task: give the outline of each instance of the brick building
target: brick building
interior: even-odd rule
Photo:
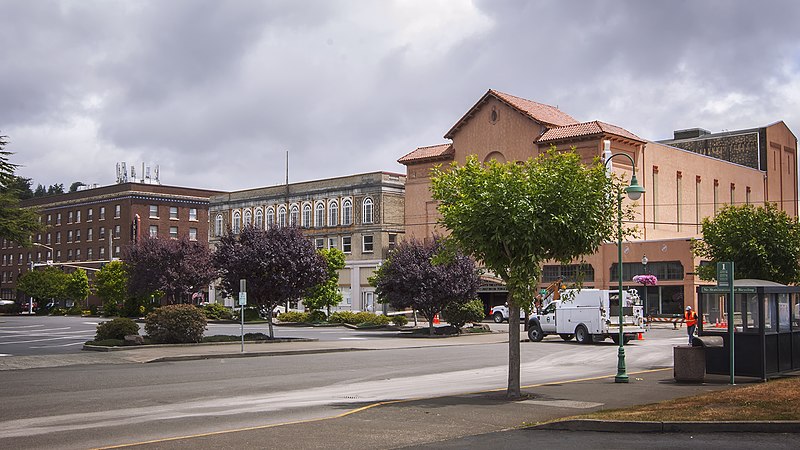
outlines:
[[[696,130],[678,131],[673,140],[658,142],[648,141],[618,126],[598,121],[580,122],[557,108],[490,89],[444,136],[450,142],[416,149],[398,160],[407,167],[405,223],[407,235],[422,238],[445,231],[437,228],[437,205],[430,195],[430,169],[437,164],[464,163],[468,155],[474,155],[481,161],[496,160],[500,162],[526,160],[554,146],[559,149],[575,148],[585,162],[603,155],[603,140],[610,140],[612,153],[625,152],[634,158],[638,180],[648,191],[634,205],[635,217],[630,225],[639,227],[640,235],[623,245],[623,279],[628,288],[637,288],[644,300],[649,315],[681,313],[685,304],[696,306],[695,287],[699,282],[694,269],[700,262],[690,254],[690,240],[700,236],[702,218],[714,215],[723,205],[772,202],[791,215],[797,216],[797,139],[782,121],[755,129],[713,134]],[[596,254],[587,256],[583,265],[545,265],[542,283],[548,283],[561,276],[568,280],[581,276],[587,287],[615,288],[617,281],[617,243],[602,245]],[[505,287],[497,280],[485,276],[480,295],[488,306],[505,301]],[[631,283],[631,276],[644,273],[656,274],[660,285],[644,288]],[[614,171],[630,179],[632,167],[626,159],[615,158],[610,165]]]
[[[336,247],[346,254],[346,268],[340,272],[340,288],[344,300],[337,310],[372,310],[376,308],[373,289],[367,280],[386,257],[387,253],[404,233],[404,194],[405,176],[387,172],[372,172],[361,174],[245,190],[212,196],[209,210],[212,223],[211,246],[229,229],[235,233],[245,226],[252,225],[262,229],[271,226],[300,226],[305,235],[312,239],[318,249]],[[228,306],[233,306],[233,300],[212,292],[209,297]]]
[[[25,302],[24,294],[15,290],[16,279],[33,265],[52,263],[66,268],[85,267],[90,276],[102,263],[118,257],[135,236],[149,235],[175,239],[184,237],[202,242],[208,243],[208,213],[209,197],[219,191],[139,183],[127,182],[68,193],[30,199],[22,202],[23,207],[34,208],[40,212],[40,219],[47,229],[33,237],[34,246],[23,248],[4,239],[0,248],[0,292],[3,299],[15,299],[21,303]],[[98,299],[90,297],[90,304],[100,304]]]

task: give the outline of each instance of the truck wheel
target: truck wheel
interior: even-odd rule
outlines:
[[[615,334],[611,336],[611,337],[614,343],[618,345],[619,343],[619,338],[618,334]],[[632,338],[628,335],[624,335],[623,338],[623,345],[626,345],[631,339]]]
[[[575,331],[575,336],[578,343],[583,344],[592,344],[592,335],[588,333],[588,331],[584,325],[579,325]]]
[[[493,314],[493,318],[495,323],[502,323],[503,321],[503,316],[501,312],[496,312]]]
[[[559,334],[560,337],[565,341],[569,341],[573,339],[574,335],[572,334]]]
[[[538,324],[532,324],[529,328],[528,332],[528,336],[531,342],[539,342],[543,339],[544,335],[541,328]]]

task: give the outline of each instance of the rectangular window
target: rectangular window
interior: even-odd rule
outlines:
[[[751,189],[748,185],[746,188],[746,204],[749,205],[751,204]]]
[[[389,250],[391,250],[395,248],[397,244],[397,234],[390,233],[389,235],[388,233],[388,246]]]
[[[121,205],[117,204],[116,206],[115,204],[115,209],[114,218],[120,218],[121,216]]]
[[[59,231],[57,232],[56,233],[56,239],[55,243],[58,244],[62,243],[61,242],[61,232]]]
[[[351,241],[351,237],[347,236],[346,237],[342,237],[342,251],[347,254],[351,253],[351,248],[352,246]]]
[[[179,219],[178,218],[178,207],[170,207],[169,209],[170,219],[175,220]]]
[[[87,222],[89,222],[93,220],[93,210],[92,208],[88,208],[87,211]]]
[[[150,225],[149,228],[149,237],[154,238],[156,238],[158,234],[158,226],[156,225]]]
[[[80,242],[81,240],[81,235],[80,230],[75,230],[75,242]]]
[[[714,214],[716,215],[718,211],[719,205],[719,180],[715,179],[714,181],[713,192],[713,200]]]
[[[115,257],[119,257],[120,253],[120,246],[115,246],[114,249],[114,255]]]
[[[105,237],[105,229],[104,227],[100,227],[99,230],[99,240],[103,240]]]
[[[337,248],[337,243],[336,238],[329,238],[328,241],[328,248]]]
[[[155,219],[159,218],[158,213],[158,206],[156,205],[150,205],[149,208],[149,218],[155,218]]]
[[[189,240],[192,241],[197,241],[197,228],[189,228]]]
[[[121,227],[120,225],[116,225],[114,231],[114,238],[116,239],[120,238],[121,234]]]
[[[680,232],[682,227],[682,222],[683,218],[682,211],[682,173],[678,170],[676,177],[676,201],[677,199],[676,207],[677,231]]]
[[[76,249],[75,252],[75,259],[76,261],[80,261],[81,259],[81,251],[80,249]]]
[[[324,245],[325,241],[324,238],[315,238],[315,248],[318,250],[324,249]]]
[[[74,212],[70,211],[68,213],[67,223],[69,224],[73,223],[73,213]]]
[[[91,242],[93,238],[93,230],[92,228],[88,228],[87,231],[87,242]]]
[[[731,183],[730,188],[730,205],[735,205],[735,184],[733,183]]]
[[[69,261],[73,260],[73,251],[72,249],[68,249],[67,254],[67,261]]]
[[[362,248],[364,253],[372,253],[373,251],[374,246],[373,239],[373,235],[363,235],[362,238],[363,244]]]
[[[56,250],[56,261],[60,261],[61,259],[61,250]]]
[[[190,208],[189,211],[189,221],[196,221],[198,220],[197,215],[197,208]]]
[[[61,225],[61,219],[62,221],[61,213],[57,213],[56,220],[56,225]]]
[[[78,223],[82,222],[81,221],[81,212],[82,211],[78,210],[76,212],[76,218],[75,222]]]
[[[52,221],[52,216],[53,215],[49,214],[47,216],[47,222],[46,220],[47,225],[51,225]]]
[[[171,226],[169,229],[169,234],[171,239],[177,239],[178,237],[178,227],[176,226]]]
[[[105,207],[103,206],[102,205],[99,209],[99,220],[104,220],[105,218]]]
[[[88,248],[87,251],[87,260],[91,261],[93,258],[93,250],[92,248]]]
[[[69,243],[73,242],[73,231],[71,230],[67,232],[67,242]]]
[[[105,254],[105,247],[99,247],[99,256],[101,259],[104,258]]]
[[[653,193],[652,198],[655,199],[652,203],[653,205],[653,229],[657,228],[659,223],[659,211],[658,207],[659,201],[659,196],[658,192],[659,188],[659,182],[658,177],[659,171],[658,166],[653,166],[652,171],[652,183]]]
[[[701,198],[700,194],[701,176],[696,176],[696,180],[695,203],[695,214],[696,232],[699,233],[701,232],[701,205],[700,198]]]
[[[51,233],[48,233],[46,236],[46,244],[49,245],[51,244]]]

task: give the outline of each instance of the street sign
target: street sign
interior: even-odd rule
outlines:
[[[717,281],[717,286],[721,288],[726,288],[730,287],[731,272],[732,264],[731,262],[718,262],[717,265],[716,277]]]
[[[726,287],[724,288],[716,286],[700,286],[701,294],[730,294],[730,287]],[[733,290],[735,294],[753,294],[757,293],[756,287],[737,287]]]
[[[246,292],[240,292],[238,302],[239,306],[246,306],[247,302],[247,296]]]

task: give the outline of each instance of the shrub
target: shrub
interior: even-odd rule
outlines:
[[[83,311],[81,305],[77,302],[75,302],[72,307],[68,308],[66,312],[67,315],[81,315]]]
[[[408,323],[408,319],[403,315],[394,315],[396,316],[392,316],[392,322],[397,326],[404,326]]]
[[[124,339],[105,339],[103,340],[99,340],[91,341],[87,342],[87,344],[99,346],[115,347],[124,345]]]
[[[459,329],[467,323],[481,322],[485,317],[483,302],[479,299],[474,299],[466,303],[460,304],[457,303],[448,305],[444,310],[443,315],[446,321],[455,327]]]
[[[89,310],[91,315],[97,315],[98,313],[98,306],[96,305],[91,305]]]
[[[328,321],[330,323],[341,323],[354,324],[356,323],[355,318],[356,313],[349,311],[335,311],[329,316]]]
[[[169,305],[158,308],[147,316],[145,322],[145,331],[156,343],[194,343],[202,341],[206,325],[206,318],[202,311],[192,305],[182,304],[180,305]]]
[[[64,316],[68,312],[66,308],[59,307],[55,307],[51,309],[50,308],[49,313],[51,315]]]
[[[358,323],[357,326],[360,328],[376,327],[381,326],[385,326],[389,324],[393,320],[389,317],[384,315],[371,314],[373,315],[367,320]]]
[[[320,310],[313,310],[315,311],[310,311],[308,314],[308,321],[312,323],[326,322],[327,316],[324,311]]]
[[[309,314],[307,313],[295,311],[289,311],[282,313],[279,317],[280,321],[284,322],[288,322],[305,323],[309,322]]]
[[[219,303],[210,303],[202,307],[202,310],[208,320],[228,320],[232,319],[233,315],[230,309]]]
[[[258,308],[252,307],[245,307],[245,322],[258,321],[264,320],[259,312]],[[232,312],[232,318],[237,321],[241,321],[240,311]]]
[[[111,339],[123,340],[126,335],[139,335],[139,325],[129,318],[114,318],[116,319],[101,323],[97,327],[95,341],[101,341]]]

